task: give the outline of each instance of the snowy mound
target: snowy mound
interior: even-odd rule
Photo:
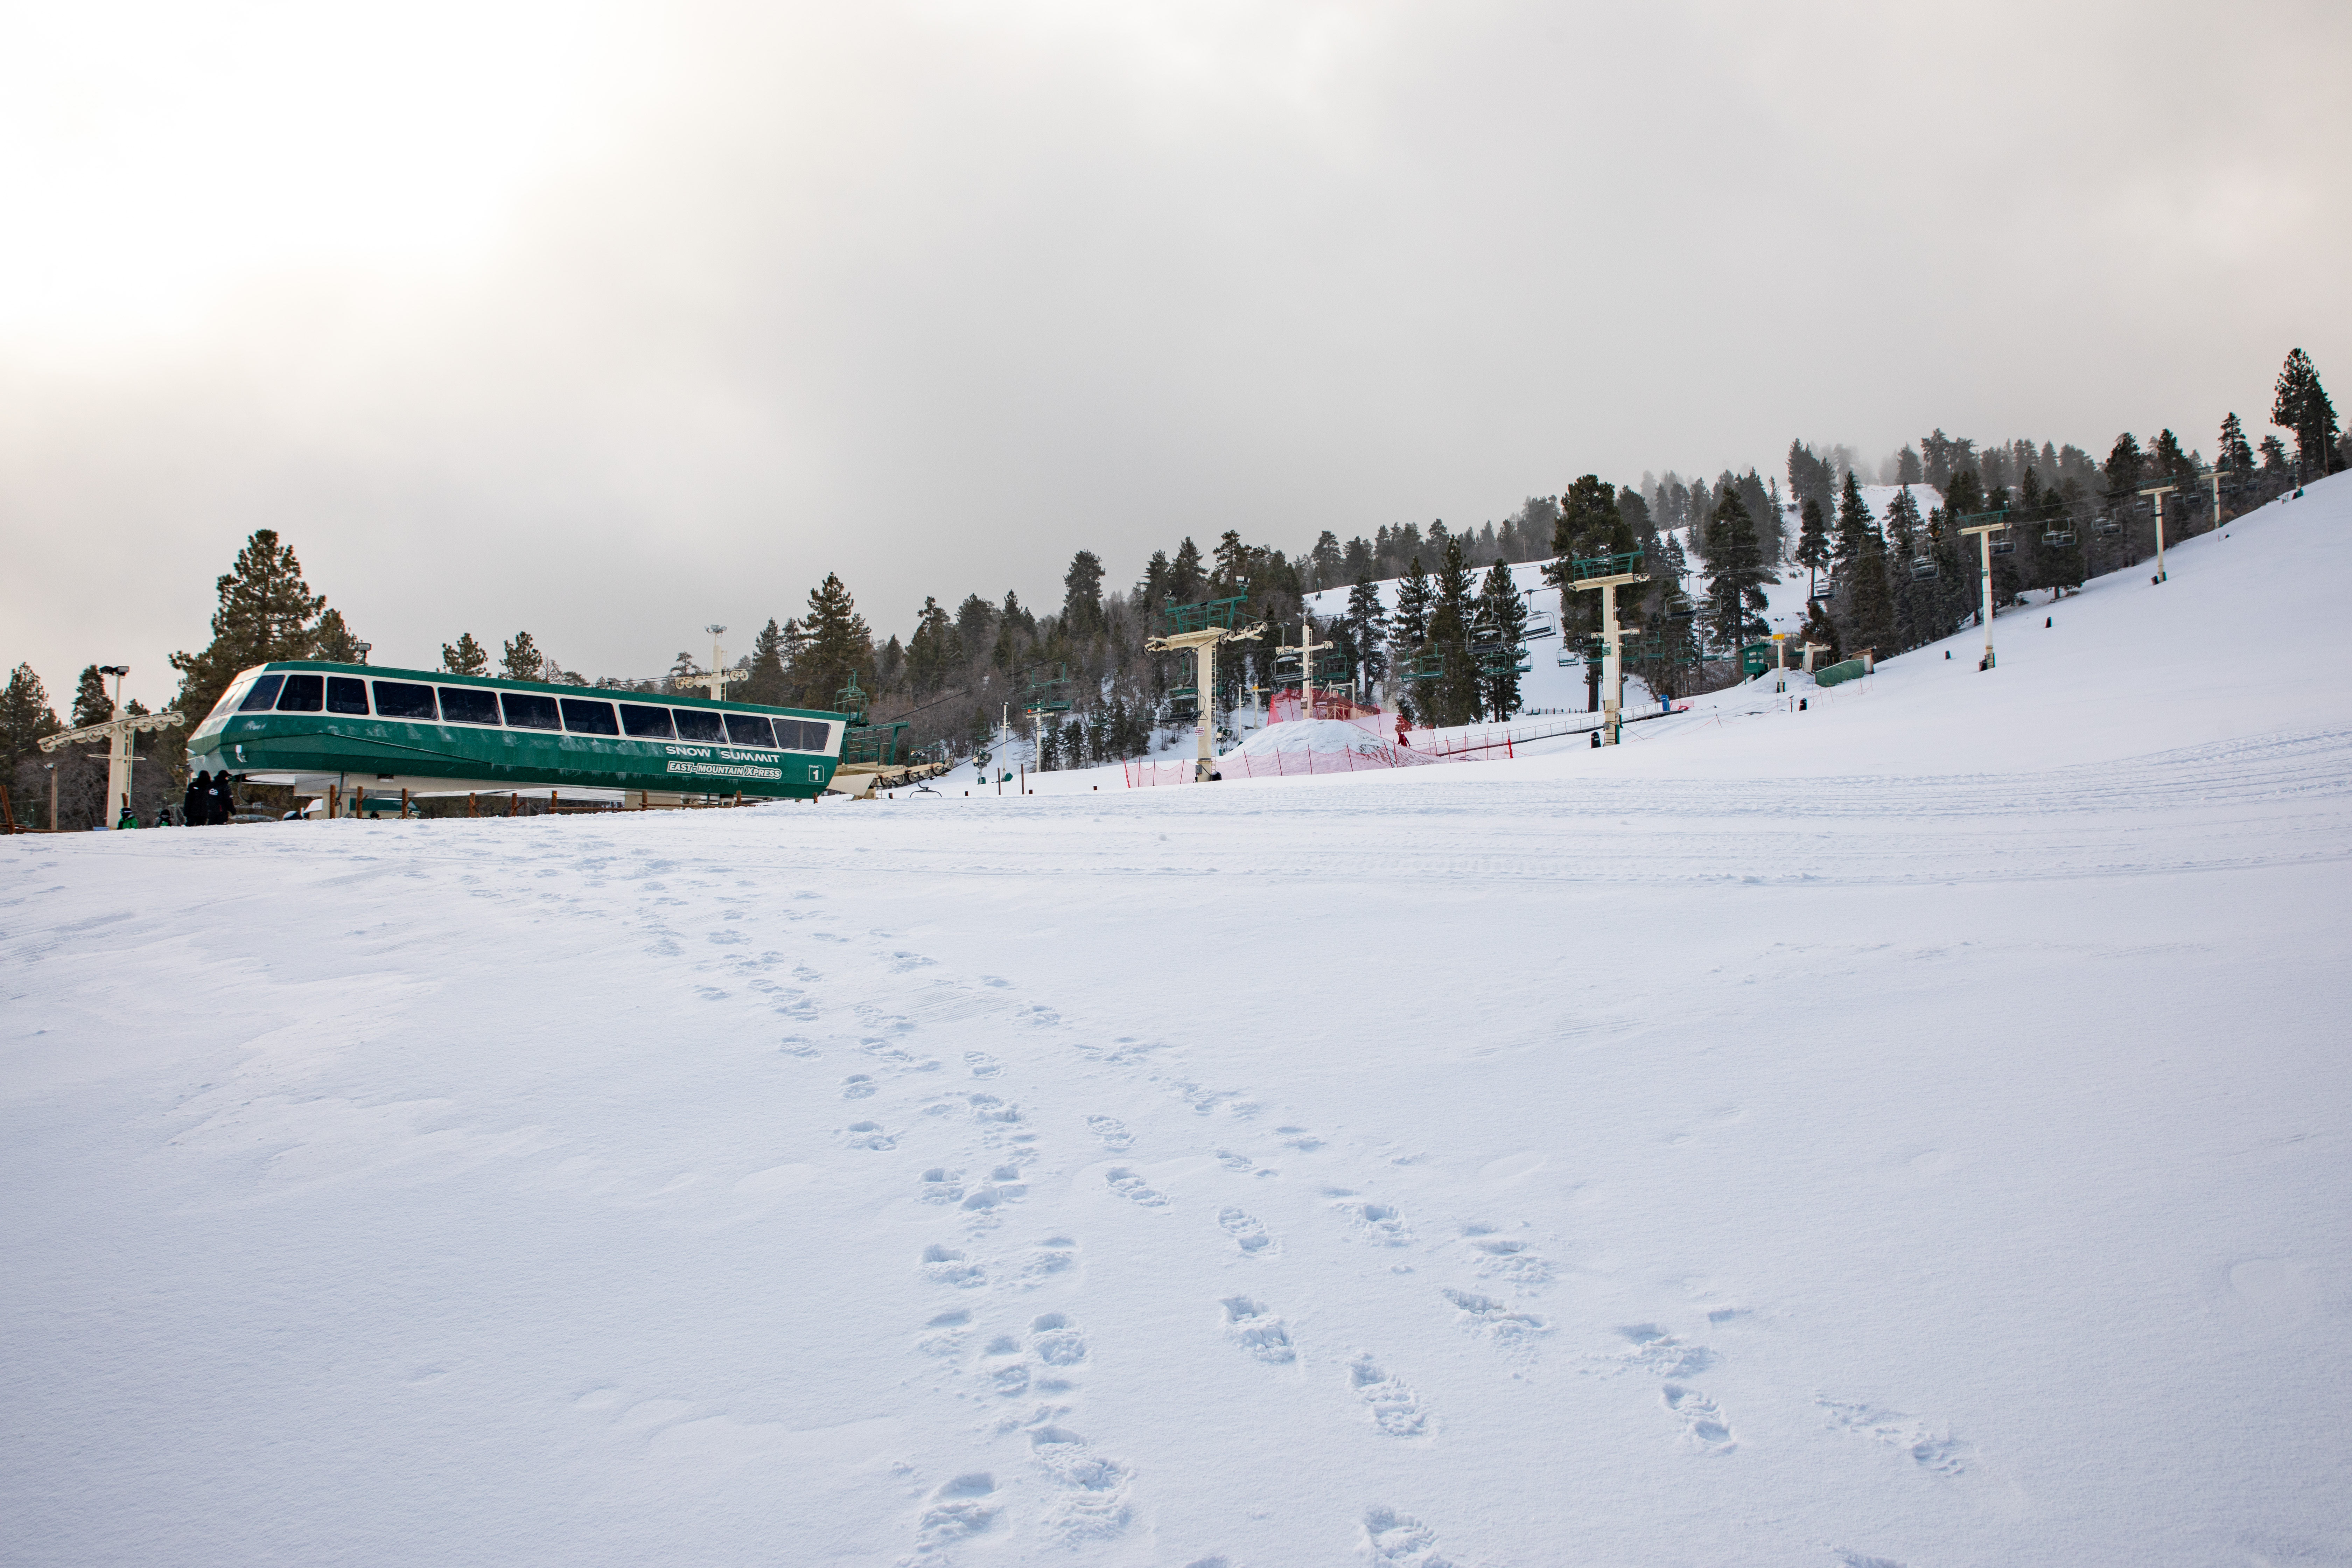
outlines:
[[[1256,732],[1232,755],[1266,756],[1280,752],[1339,753],[1350,751],[1363,755],[1381,750],[1385,743],[1381,735],[1357,723],[1324,719],[1293,721],[1271,724]]]

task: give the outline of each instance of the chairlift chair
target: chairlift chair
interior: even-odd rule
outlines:
[[[2015,540],[2013,535],[2006,532],[1990,535],[1990,553],[1994,556],[2004,556],[2013,553],[2015,549]]]
[[[2042,536],[2043,544],[2053,547],[2067,547],[2076,543],[2076,533],[2072,525],[2053,524],[2046,529]]]
[[[1522,635],[1523,638],[1530,640],[1551,637],[1558,632],[1552,613],[1548,611],[1529,613]]]
[[[1914,581],[1926,581],[1934,579],[1937,574],[1937,563],[1932,555],[1922,554],[1914,557],[1911,563],[1911,574]]]
[[[2098,531],[2103,537],[2113,537],[2120,534],[2122,531],[2122,523],[2119,518],[2112,513],[2101,521]]]

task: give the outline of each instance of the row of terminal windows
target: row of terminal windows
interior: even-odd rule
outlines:
[[[732,712],[464,688],[436,687],[419,683],[295,673],[260,676],[239,705],[239,711],[321,712],[362,716],[371,714],[369,686],[373,688],[373,714],[383,718],[474,724],[583,734],[728,744],[772,750],[826,751],[829,726],[824,722]]]

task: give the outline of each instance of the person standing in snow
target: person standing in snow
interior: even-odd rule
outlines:
[[[208,771],[200,770],[189,782],[183,802],[184,821],[191,826],[200,826],[208,823],[208,795],[211,776]]]

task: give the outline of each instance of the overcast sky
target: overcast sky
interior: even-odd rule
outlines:
[[[1373,4],[884,4],[11,6],[0,11],[0,661],[30,660],[61,700],[85,663],[128,661],[134,695],[168,699],[167,651],[205,643],[215,578],[252,528],[277,527],[384,664],[433,665],[443,640],[530,629],[567,668],[640,676],[728,622],[731,651],[837,570],[880,634],[906,631],[925,594],[1055,601],[1070,552],[1090,547],[1125,584],[1152,547],[1226,530],[1288,548],[1402,521],[1486,521],[1582,474],[1779,467],[1792,435],[1883,454],[1926,431],[2105,444],[2169,424],[2203,450],[2231,407],[2260,435],[2280,359],[2305,346],[2343,407],[2352,389],[2352,7],[2345,5]]]

